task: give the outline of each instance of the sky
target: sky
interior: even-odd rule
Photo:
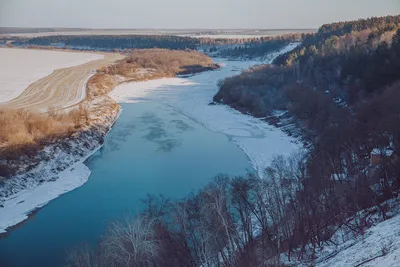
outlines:
[[[254,28],[263,29],[316,28],[325,23],[369,17],[400,14],[400,0],[0,0],[0,27],[57,27],[80,28],[151,28],[166,29],[171,28],[229,29]]]

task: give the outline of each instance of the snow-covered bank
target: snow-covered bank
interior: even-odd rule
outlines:
[[[5,232],[8,228],[17,224],[27,219],[30,213],[63,194],[82,186],[88,179],[90,175],[90,170],[82,163],[102,147],[102,140],[110,128],[105,127],[101,129],[97,128],[89,131],[84,132],[73,138],[64,141],[59,144],[51,145],[39,152],[38,158],[44,161],[32,170],[25,173],[10,178],[4,181],[0,189],[0,233]]]
[[[274,155],[279,154],[288,156],[299,149],[301,145],[297,140],[287,135],[279,129],[269,125],[265,122],[259,119],[241,113],[231,108],[224,105],[209,105],[218,90],[217,84],[219,80],[240,73],[242,70],[261,62],[248,61],[244,62],[238,61],[230,61],[219,59],[214,60],[222,66],[221,70],[203,73],[187,78],[169,78],[144,82],[123,84],[116,87],[110,96],[121,103],[148,100],[158,101],[173,107],[184,114],[203,124],[209,129],[213,131],[225,134],[243,150],[248,156],[254,168],[262,178],[264,170]],[[268,61],[272,61],[277,56],[282,53],[289,51],[298,45],[292,44],[270,57]]]
[[[104,59],[103,55],[91,53],[67,52],[40,50],[0,48],[0,56],[2,63],[0,66],[0,103],[8,101],[18,96],[32,83],[51,74],[54,70],[58,69],[71,67],[83,64],[95,60]]]
[[[107,114],[99,114],[101,121],[101,125],[93,126],[55,144],[49,145],[43,149],[34,157],[34,161],[39,161],[40,163],[32,169],[23,173],[0,182],[0,233],[4,233],[9,228],[27,219],[29,214],[63,194],[73,190],[83,185],[88,179],[91,173],[84,163],[84,161],[94,154],[102,147],[104,139],[119,115],[119,109],[113,109]],[[29,164],[32,160],[27,156],[23,156],[20,160],[20,164],[29,169]]]
[[[25,189],[7,199],[5,199],[0,210],[0,233],[6,232],[6,229],[19,223],[27,219],[29,214],[38,208],[43,206],[52,200],[63,194],[81,186],[87,181],[91,171],[81,162],[78,162],[70,168],[59,173],[57,178],[53,181],[44,182],[37,186],[31,189]]]

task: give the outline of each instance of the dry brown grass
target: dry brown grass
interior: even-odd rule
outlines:
[[[50,143],[57,139],[69,136],[77,130],[88,124],[88,116],[87,111],[81,106],[68,113],[61,113],[51,112],[44,114],[33,113],[22,110],[0,110],[0,144],[2,156],[6,156],[10,153],[13,153],[25,146],[38,146]]]
[[[172,76],[183,73],[193,73],[205,70],[205,68],[214,69],[218,67],[211,58],[204,54],[193,50],[183,51],[163,49],[142,49],[140,50],[134,50],[130,56],[122,60],[117,64],[109,67],[105,70],[108,74],[117,75],[121,75],[129,78],[135,75],[136,72],[140,69],[151,69],[155,75],[165,77]]]
[[[107,94],[113,90],[113,89],[117,84],[117,82],[113,75],[102,72],[100,72],[90,78],[87,84],[88,91],[87,94],[88,99],[90,100],[99,96],[107,95]]]

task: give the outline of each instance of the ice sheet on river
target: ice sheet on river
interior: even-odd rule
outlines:
[[[161,102],[173,107],[184,114],[205,125],[208,129],[225,134],[243,150],[248,156],[254,168],[262,178],[263,171],[274,155],[279,154],[287,156],[299,149],[301,146],[297,140],[287,135],[279,129],[269,125],[265,122],[259,119],[241,113],[225,105],[209,105],[218,90],[217,82],[221,79],[235,75],[255,64],[260,62],[247,62],[218,60],[216,61],[224,66],[219,71],[213,71],[200,74],[186,78],[169,78],[144,82],[133,83],[129,83],[118,86],[110,95],[119,102],[134,102],[146,100],[152,100]],[[292,49],[296,46],[292,44],[269,59],[271,60],[279,54]]]

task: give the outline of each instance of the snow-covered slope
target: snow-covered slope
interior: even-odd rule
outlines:
[[[314,252],[314,248],[310,243],[302,253],[302,259],[298,258],[301,248],[291,253],[291,259],[289,262],[287,252],[280,254],[280,260],[285,266],[296,267],[355,267],[359,266],[366,267],[396,267],[400,266],[400,198],[397,197],[380,204],[386,212],[385,213],[386,219],[384,219],[380,209],[375,206],[359,212],[353,217],[347,218],[346,223],[340,226],[336,225],[337,228],[330,239],[322,243],[321,247],[317,247]],[[360,229],[361,222],[369,226],[369,228]]]
[[[375,267],[396,267],[400,266],[400,215],[397,215],[392,218],[377,224],[366,231],[364,237],[361,236],[355,239],[352,239],[341,246],[345,248],[333,257],[319,263],[314,266],[319,267],[339,267],[352,266]],[[329,247],[325,247],[324,250],[332,250],[335,248]]]

